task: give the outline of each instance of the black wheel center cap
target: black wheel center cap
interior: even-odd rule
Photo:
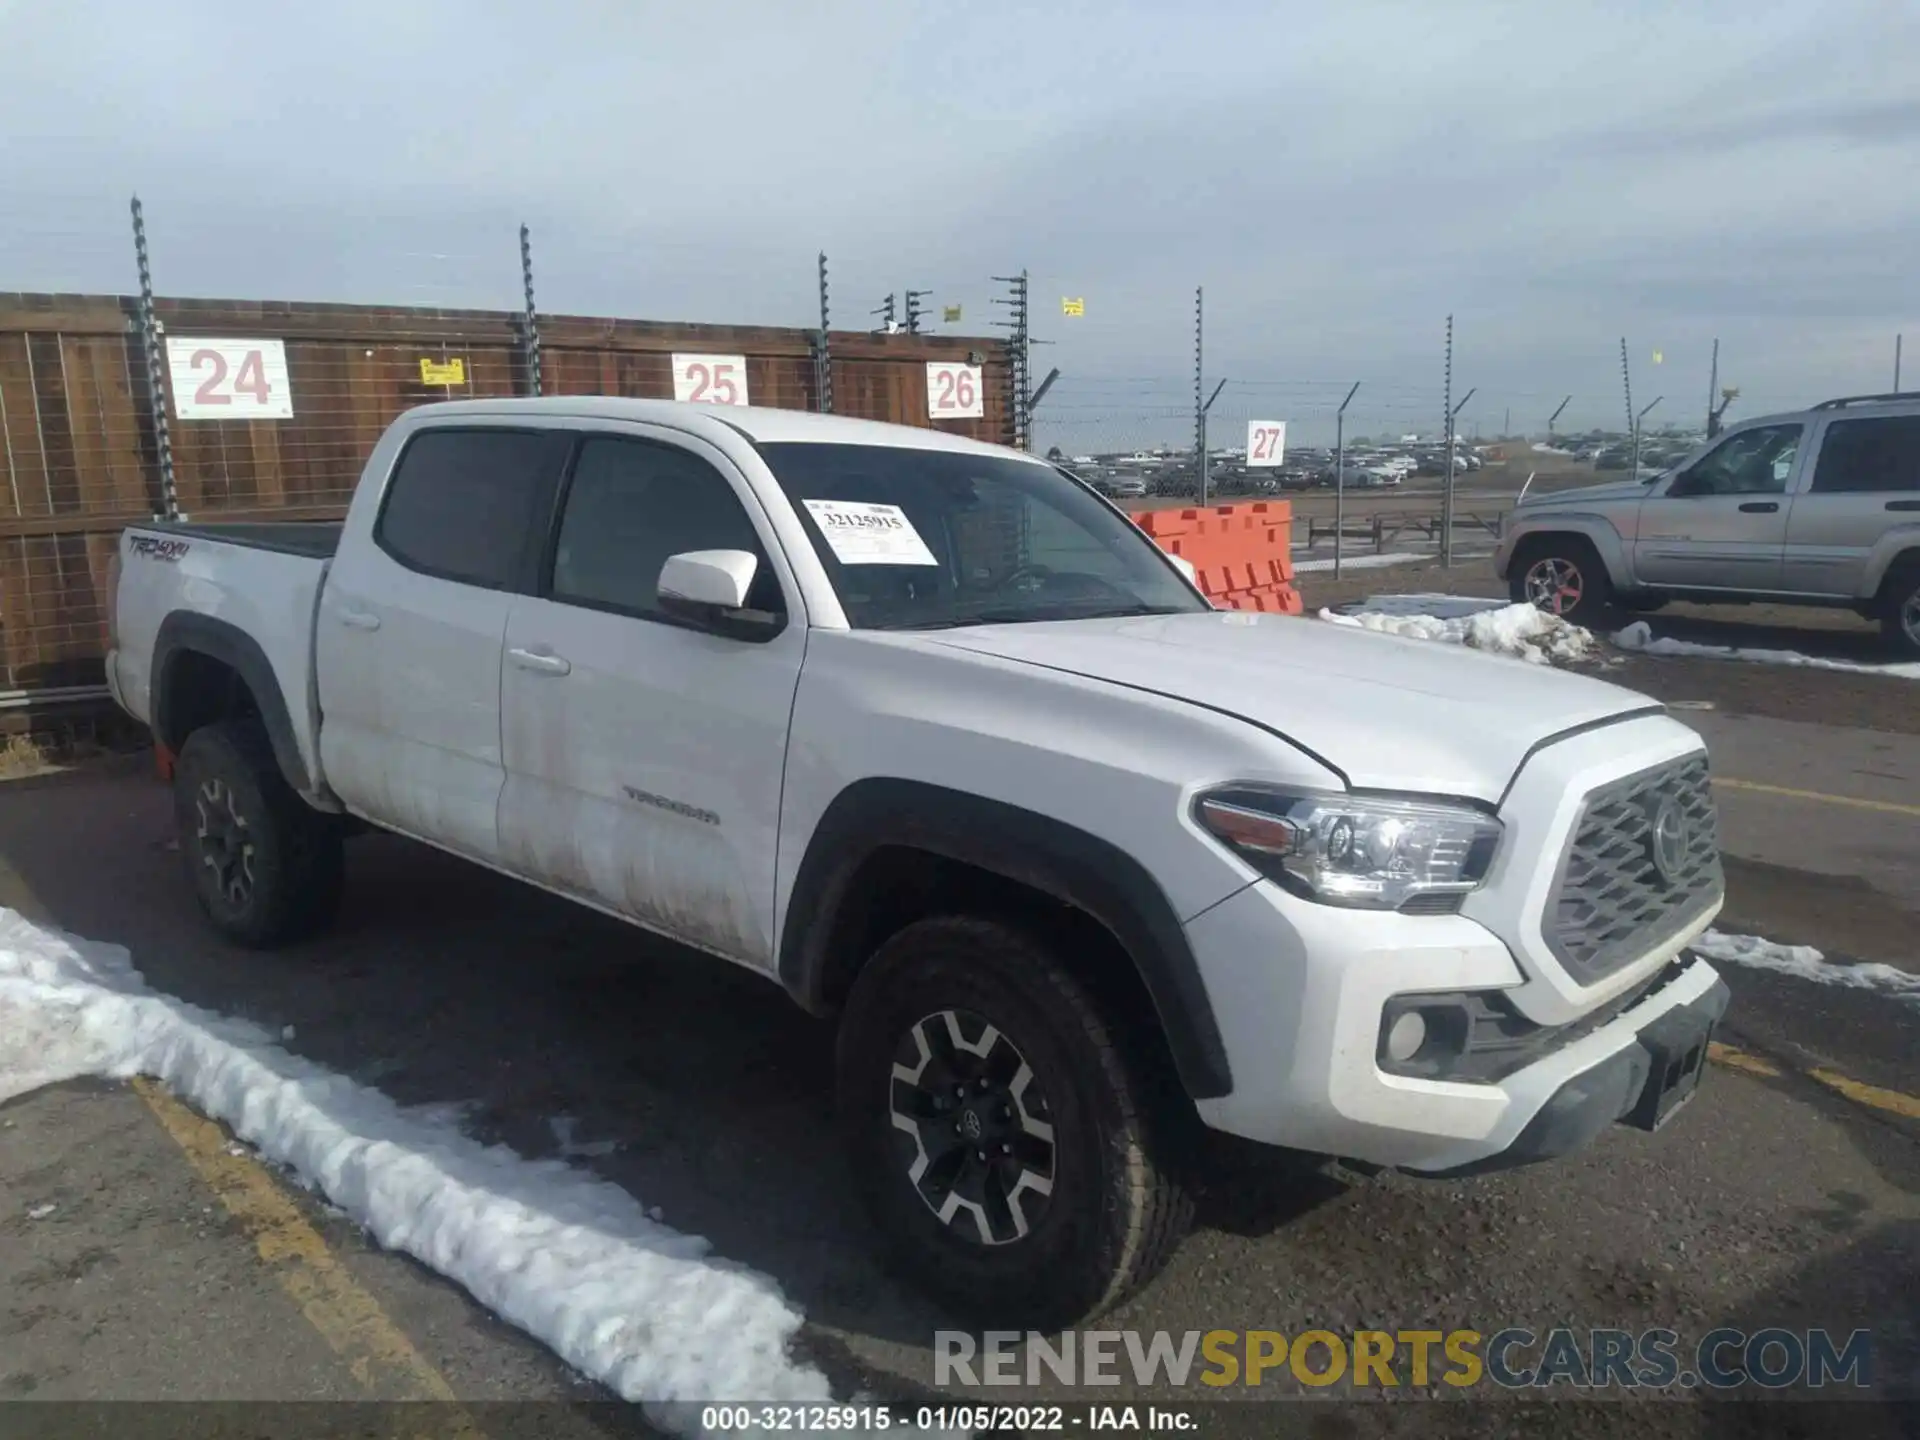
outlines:
[[[977,1141],[983,1137],[986,1128],[978,1111],[972,1107],[967,1107],[962,1113],[959,1121],[962,1135],[970,1141]]]

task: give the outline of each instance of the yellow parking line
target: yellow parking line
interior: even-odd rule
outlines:
[[[1905,1118],[1920,1120],[1920,1097],[1863,1083],[1829,1069],[1818,1067],[1802,1072],[1810,1079],[1861,1105]],[[1760,1077],[1777,1078],[1783,1073],[1781,1067],[1772,1061],[1719,1042],[1709,1042],[1709,1059],[1716,1064]]]
[[[1779,786],[1724,777],[1714,777],[1712,783],[1717,787],[1888,813],[1904,815],[1920,818],[1920,805],[1875,800]]]
[[[133,1087],[227,1210],[251,1237],[259,1256],[304,1315],[367,1390],[381,1399],[452,1402],[457,1399],[445,1379],[352,1276],[267,1171],[246,1154],[230,1154],[228,1137],[220,1127],[184,1106],[157,1083],[136,1077]],[[481,1432],[457,1405],[435,1418],[434,1432],[477,1440]]]
[[[1920,1098],[1895,1091],[1865,1084],[1829,1070],[1817,1068],[1807,1072],[1811,1078],[1860,1104],[1909,1119],[1920,1120]]]
[[[1709,1059],[1715,1063],[1750,1074],[1766,1077],[1777,1077],[1781,1072],[1773,1063],[1720,1042],[1709,1042]]]

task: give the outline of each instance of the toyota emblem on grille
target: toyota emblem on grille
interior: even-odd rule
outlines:
[[[1650,840],[1651,858],[1654,868],[1663,881],[1673,885],[1679,880],[1686,861],[1690,838],[1687,818],[1677,798],[1668,797],[1660,805],[1653,818]]]

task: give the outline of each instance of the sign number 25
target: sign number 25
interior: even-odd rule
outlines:
[[[708,355],[676,353],[672,357],[674,399],[681,402],[744,406],[749,404],[746,357],[736,355]]]

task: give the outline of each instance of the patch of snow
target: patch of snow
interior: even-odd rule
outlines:
[[[616,1153],[620,1147],[618,1141],[606,1140],[582,1143],[575,1140],[578,1122],[572,1115],[560,1115],[549,1118],[549,1129],[554,1139],[557,1152],[562,1159],[582,1159],[601,1158]]]
[[[1531,450],[1536,453],[1549,454],[1569,457],[1573,455],[1573,451],[1544,442],[1534,442],[1531,446]]]
[[[1613,643],[1621,649],[1658,657],[1699,657],[1892,676],[1907,679],[1920,679],[1920,663],[1893,662],[1877,665],[1812,656],[1793,651],[1764,648],[1721,646],[1654,636],[1648,622],[1640,619],[1612,636]]]
[[[49,1202],[31,1207],[26,1211],[27,1218],[36,1221],[48,1218],[57,1211],[57,1204]]]
[[[280,1036],[283,1041],[293,1041],[296,1037],[296,1031],[295,1026],[288,1024],[281,1029]]]
[[[1319,613],[1321,620],[1382,633],[1460,645],[1537,664],[1576,661],[1590,657],[1597,643],[1593,633],[1524,603],[1444,617],[1425,613],[1386,613],[1364,610],[1342,615],[1323,608]]]
[[[1711,960],[1789,975],[1816,983],[1884,992],[1920,1006],[1920,976],[1880,963],[1843,964],[1827,960],[1821,951],[1812,947],[1779,944],[1758,937],[1728,934],[1710,929],[1692,944],[1691,949]]]
[[[1340,607],[1343,613],[1373,613],[1385,615],[1424,615],[1442,619],[1453,619],[1505,608],[1509,602],[1500,599],[1432,593],[1372,594],[1356,604]]]
[[[803,1318],[768,1277],[711,1256],[707,1240],[659,1225],[628,1192],[557,1160],[529,1161],[501,1146],[486,1146],[277,1045],[262,1029],[154,991],[140,978],[125,948],[45,930],[12,911],[0,910],[0,1101],[78,1075],[152,1076],[276,1163],[287,1166],[388,1248],[411,1254],[627,1400],[646,1402],[654,1423],[685,1434],[699,1430],[699,1403],[715,1400],[830,1401],[827,1377],[788,1353]]]

